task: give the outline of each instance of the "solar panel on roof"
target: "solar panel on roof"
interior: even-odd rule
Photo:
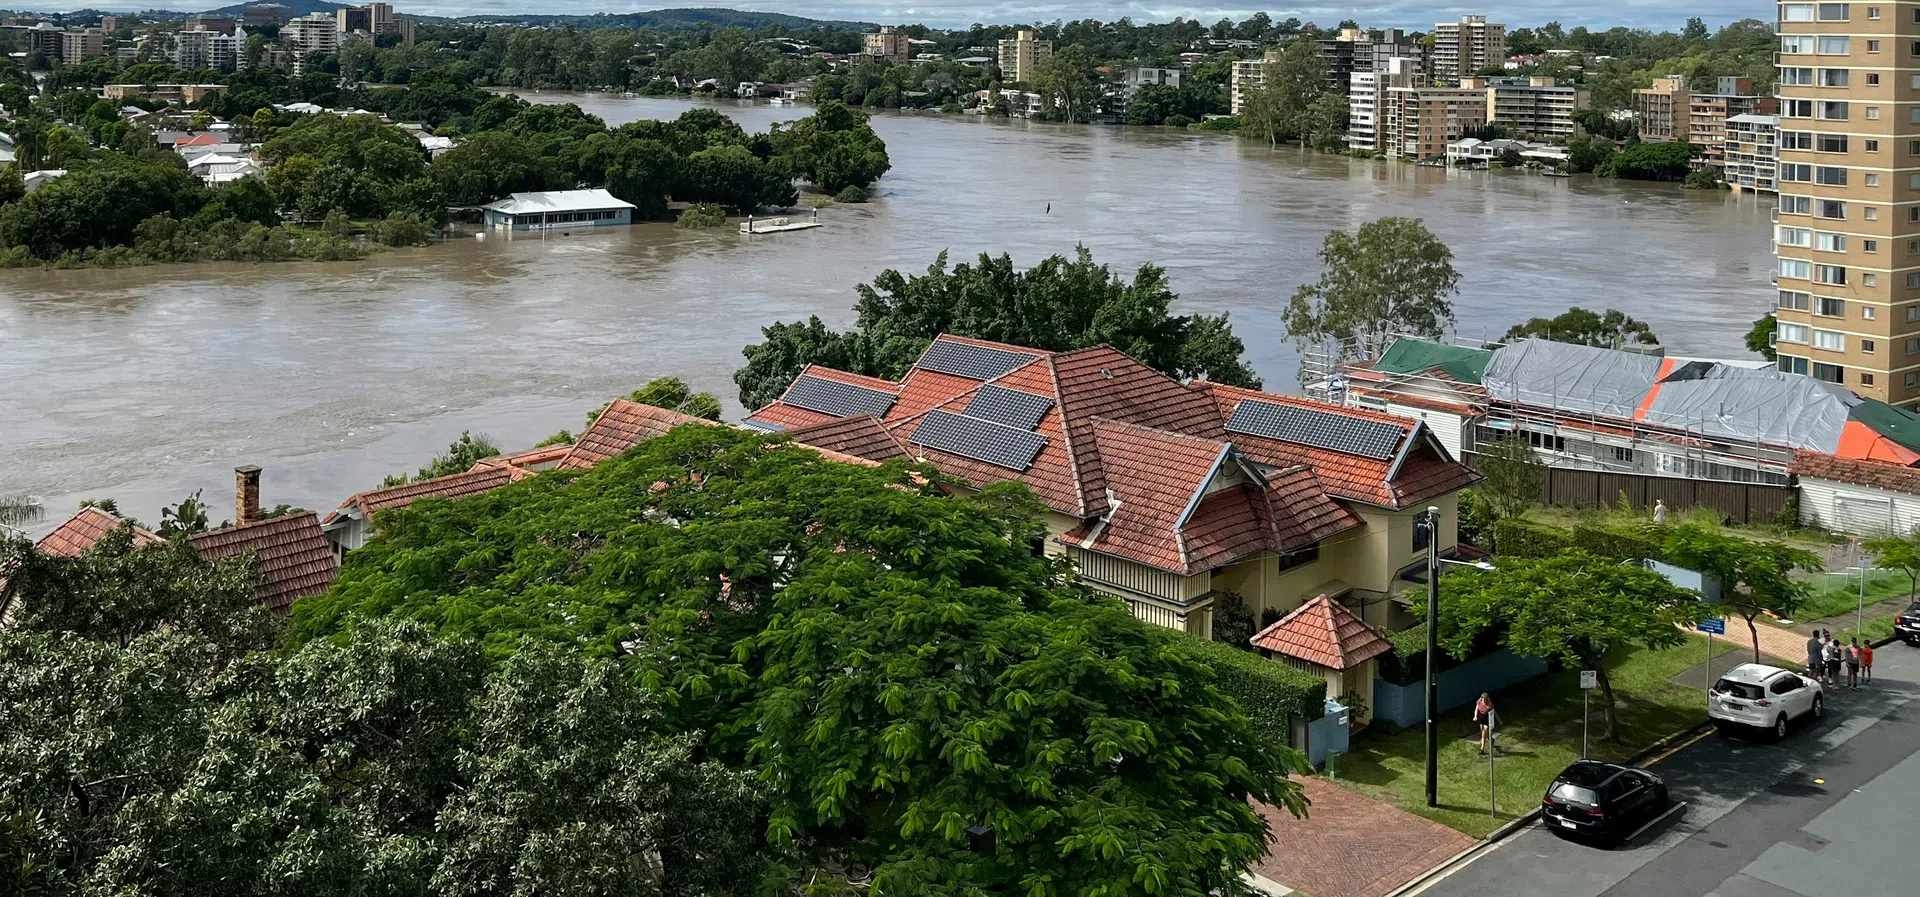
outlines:
[[[979,418],[937,410],[928,412],[909,438],[909,442],[959,455],[1016,471],[1026,471],[1048,440],[1034,433]]]
[[[892,394],[879,390],[806,374],[796,380],[781,400],[785,403],[839,417],[868,414],[877,416],[884,415],[896,399]]]
[[[1054,404],[1050,398],[988,384],[980,387],[965,409],[965,415],[981,418],[1025,430],[1033,430]]]
[[[995,348],[942,340],[935,340],[916,366],[933,371],[984,381],[1003,375],[1039,357],[1037,354],[1012,352]]]
[[[1357,418],[1304,407],[1254,400],[1245,400],[1240,403],[1225,426],[1228,430],[1382,460],[1392,459],[1405,429],[1399,425]]]

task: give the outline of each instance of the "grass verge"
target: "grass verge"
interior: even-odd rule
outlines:
[[[1582,699],[1578,670],[1559,670],[1502,692],[1494,698],[1503,720],[1500,732],[1500,753],[1494,762],[1493,789],[1497,798],[1496,812],[1489,812],[1488,758],[1480,755],[1469,706],[1449,713],[1440,718],[1438,809],[1424,806],[1424,732],[1420,726],[1394,731],[1369,730],[1354,738],[1351,752],[1340,759],[1340,779],[1364,793],[1482,839],[1501,825],[1534,809],[1552,778],[1580,756]],[[1674,684],[1673,677],[1706,661],[1705,639],[1690,637],[1683,645],[1659,651],[1627,650],[1617,652],[1609,673],[1619,702],[1620,738],[1616,745],[1600,738],[1604,727],[1597,688],[1593,694],[1591,748],[1595,757],[1619,762],[1665,736],[1704,719],[1704,681],[1695,687]]]
[[[1814,592],[1795,615],[1795,620],[1810,621],[1831,617],[1853,614],[1862,600],[1859,574],[1855,572],[1818,574],[1811,582]],[[1864,602],[1870,605],[1884,600],[1906,596],[1912,588],[1912,581],[1905,572],[1876,570],[1868,572]]]

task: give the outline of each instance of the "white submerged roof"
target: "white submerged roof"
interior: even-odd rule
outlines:
[[[509,198],[491,203],[483,207],[488,210],[514,215],[569,212],[618,208],[633,209],[634,205],[615,197],[604,189],[512,193]]]

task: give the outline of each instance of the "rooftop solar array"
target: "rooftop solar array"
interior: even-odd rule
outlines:
[[[1039,357],[1037,354],[1012,352],[994,348],[936,339],[918,363],[917,367],[938,372],[984,381],[1003,375]]]
[[[883,416],[896,400],[894,395],[884,391],[810,375],[797,378],[782,399],[785,403],[838,417],[861,415]]]
[[[1399,425],[1341,415],[1315,409],[1255,400],[1245,400],[1240,403],[1226,425],[1227,430],[1382,460],[1393,458],[1405,429]]]
[[[965,409],[965,414],[1024,430],[1033,430],[1054,404],[1050,398],[989,384],[980,387]]]
[[[1046,438],[1032,432],[974,417],[936,410],[928,412],[909,438],[909,442],[1017,471],[1026,471],[1047,442]]]

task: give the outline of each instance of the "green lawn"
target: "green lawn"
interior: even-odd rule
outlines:
[[[1857,629],[1851,626],[1836,630],[1837,635],[1843,642],[1858,637],[1864,643],[1890,637],[1894,634],[1894,624],[1895,614],[1889,614],[1884,616],[1869,618],[1865,621],[1865,626]]]
[[[1795,615],[1796,621],[1810,621],[1841,615],[1852,615],[1860,602],[1860,579],[1858,573],[1820,573],[1811,581],[1815,592]],[[1870,604],[1908,594],[1912,587],[1912,581],[1904,572],[1875,570],[1868,572],[1865,603]]]
[[[1440,720],[1439,809],[1424,806],[1424,733],[1420,726],[1395,731],[1382,724],[1355,737],[1351,752],[1340,759],[1340,778],[1368,794],[1476,837],[1484,837],[1500,825],[1535,808],[1551,779],[1580,755],[1582,700],[1576,671],[1557,671],[1494,696],[1503,720],[1493,778],[1498,792],[1497,814],[1489,814],[1488,758],[1480,756],[1469,705],[1447,714]],[[1704,720],[1704,684],[1680,687],[1670,681],[1674,676],[1705,661],[1705,640],[1691,637],[1683,645],[1660,651],[1631,650],[1618,653],[1609,673],[1620,704],[1621,738],[1618,745],[1602,741],[1603,722],[1595,689],[1591,741],[1593,756],[1620,761],[1659,739]]]

